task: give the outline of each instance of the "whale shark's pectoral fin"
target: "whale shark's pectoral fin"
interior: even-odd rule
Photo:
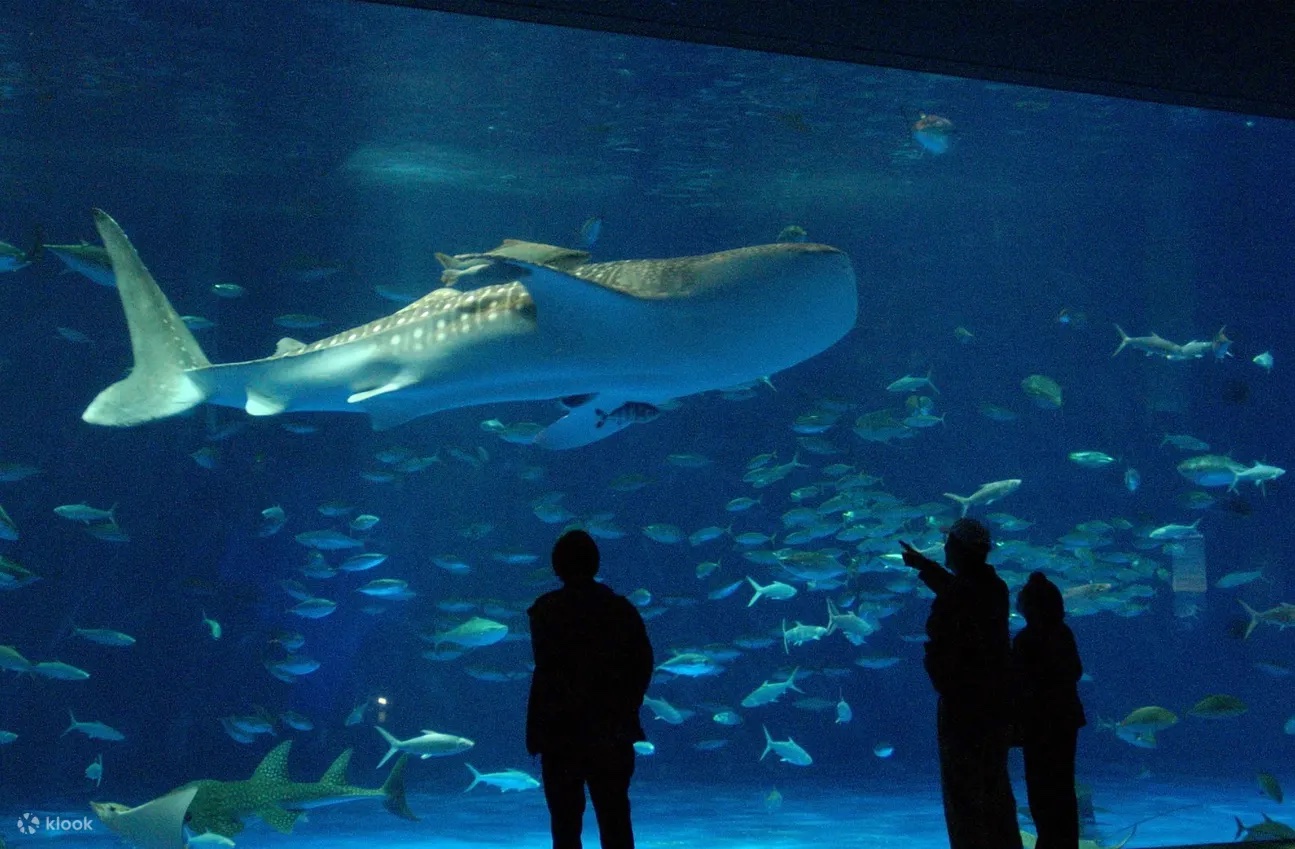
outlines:
[[[288,406],[287,401],[250,388],[246,390],[247,398],[245,408],[246,413],[253,416],[269,416],[281,414]]]
[[[629,401],[604,395],[587,395],[564,398],[563,403],[569,407],[569,412],[537,434],[533,444],[553,450],[562,450],[584,446],[605,438],[633,424],[651,421],[659,415],[660,411],[656,406],[645,402]]]
[[[134,808],[126,808],[115,803],[92,803],[93,810],[112,831],[140,849],[183,849],[185,843],[183,829],[186,813],[199,788],[195,786],[189,786],[175,791]]]
[[[280,833],[291,833],[297,819],[303,812],[286,810],[280,807],[271,805],[256,811],[257,815],[270,826]]]
[[[387,382],[375,388],[355,393],[347,397],[348,404],[360,404],[374,397],[397,391],[419,382],[419,376],[413,373],[403,372],[397,374]]]

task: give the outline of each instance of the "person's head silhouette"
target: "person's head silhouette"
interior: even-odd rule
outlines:
[[[950,569],[956,573],[960,572],[963,568],[984,565],[991,548],[991,540],[989,531],[983,524],[973,519],[964,517],[957,520],[948,530],[945,546],[946,563]]]
[[[592,581],[599,569],[600,557],[596,541],[584,530],[572,530],[564,534],[556,541],[551,554],[551,562],[555,575],[565,583],[584,581]]]
[[[1019,611],[1029,624],[1039,625],[1060,622],[1065,617],[1063,597],[1058,587],[1041,572],[1034,571],[1018,594],[1017,607]]]

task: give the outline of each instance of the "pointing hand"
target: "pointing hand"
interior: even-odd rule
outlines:
[[[909,566],[920,570],[934,566],[939,566],[936,562],[922,554],[909,543],[900,539],[900,544],[902,551],[902,558],[904,563]]]

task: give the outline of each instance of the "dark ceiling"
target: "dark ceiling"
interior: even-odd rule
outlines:
[[[1065,2],[1061,0],[956,2],[950,0],[602,0],[530,2],[495,0],[368,0],[394,5],[735,47],[1291,119],[1295,117],[1295,3],[1225,0]]]

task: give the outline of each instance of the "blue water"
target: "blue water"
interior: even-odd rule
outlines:
[[[877,69],[341,2],[266,4],[27,0],[10,9],[0,40],[0,239],[17,246],[95,241],[92,207],[118,219],[177,310],[214,323],[197,337],[214,363],[265,357],[285,334],[310,341],[394,311],[374,287],[421,296],[440,280],[436,254],[486,250],[508,237],[575,246],[600,218],[594,260],[681,256],[773,241],[790,224],[850,255],[860,284],[857,326],[827,351],[741,393],[708,393],[589,447],[561,454],[499,440],[483,421],[551,423],[562,411],[547,401],[451,410],[378,433],[359,415],[319,413],[260,419],[218,408],[126,430],[85,425],[80,413],[132,360],[116,292],[65,270],[52,255],[0,277],[0,461],[40,472],[0,483],[0,504],[21,532],[0,551],[40,580],[0,594],[0,640],[33,661],[61,660],[91,672],[82,682],[0,672],[0,729],[19,735],[0,749],[0,835],[18,845],[8,812],[85,809],[91,799],[137,804],[195,778],[245,778],[274,742],[231,740],[219,720],[261,714],[293,742],[292,774],[315,777],[346,747],[356,748],[351,780],[376,785],[380,723],[402,738],[426,728],[473,738],[472,764],[532,771],[521,737],[529,657],[523,610],[554,583],[545,566],[549,546],[569,520],[602,525],[603,578],[620,592],[648,591],[643,610],[659,659],[700,647],[729,655],[718,677],[655,681],[650,694],[694,714],[677,727],[644,715],[656,754],[641,762],[634,790],[644,844],[793,845],[821,838],[940,845],[933,695],[919,662],[928,597],[886,559],[902,538],[934,543],[961,496],[992,480],[1021,479],[1018,491],[972,515],[1007,512],[1030,527],[996,531],[998,568],[1014,589],[1037,567],[1073,593],[1068,610],[1089,678],[1080,687],[1091,725],[1080,735],[1079,780],[1094,787],[1104,833],[1181,805],[1199,805],[1139,826],[1138,845],[1231,837],[1233,820],[1289,819],[1257,786],[1259,771],[1290,782],[1292,636],[1265,623],[1244,640],[1244,603],[1263,611],[1292,599],[1289,482],[1201,489],[1175,470],[1190,455],[1163,442],[1187,433],[1240,463],[1291,464],[1289,356],[1295,128],[1288,122]],[[786,511],[826,502],[843,474],[871,475],[872,511],[891,501],[912,511],[870,544],[824,537],[802,547],[833,550],[856,571],[847,585],[748,606],[749,587],[717,601],[707,595],[736,580],[786,578],[725,535],[698,546],[649,540],[648,524],[770,534],[781,549]],[[544,841],[540,794],[461,794],[466,772],[459,757],[411,765],[416,828],[358,806],[316,813],[288,839],[256,826],[239,843],[334,840],[356,822],[400,840]],[[361,512],[380,517],[365,546],[390,557],[368,572],[310,579],[296,533],[340,528]],[[933,424],[883,444],[851,432],[869,412],[904,418],[909,394],[885,391],[896,378],[930,375]],[[782,652],[781,624],[823,624],[828,597],[844,609],[874,610],[879,630],[857,648],[836,634]],[[1147,536],[1153,527],[1199,521],[1207,592],[1174,591],[1175,552]],[[1224,324],[1233,356],[1170,361],[1116,348],[1115,325],[1177,342],[1210,341]],[[480,615],[509,625],[509,639],[459,656],[429,661],[423,637]],[[1147,704],[1178,715],[1152,750],[1130,746],[1104,726]],[[793,669],[802,690],[723,727],[710,716]],[[319,669],[287,684],[269,674],[283,629],[300,632]],[[128,542],[97,539],[53,508],[83,502],[114,511]],[[812,753],[808,769],[760,760],[762,724]],[[294,617],[287,579],[340,604],[324,619]],[[1218,692],[1242,699],[1248,710],[1224,720],[1188,715],[1196,701]],[[742,481],[755,456],[801,464],[768,488]],[[404,578],[415,598],[387,603],[355,593],[371,578]],[[945,153],[909,132],[923,112],[951,120]],[[1062,407],[1041,409],[1020,388],[1035,373],[1061,384]],[[119,729],[121,743],[64,734],[69,712]],[[137,644],[116,649],[69,636],[73,625],[126,631]],[[262,511],[278,504],[288,520],[276,535],[257,537]],[[1092,470],[1067,459],[1078,450],[1106,452],[1113,463]],[[321,328],[283,329],[277,315],[318,314]],[[835,420],[822,434],[793,430],[811,412]],[[278,717],[290,709],[311,719],[314,731],[291,731]],[[542,522],[535,505],[563,506],[572,516]],[[101,788],[83,776],[98,753],[105,763]],[[1219,588],[1224,574],[1258,570],[1257,579]],[[438,460],[399,472],[392,456]],[[745,513],[724,509],[737,496],[760,499]],[[243,298],[216,297],[218,283],[242,285]],[[763,801],[775,785],[785,801],[771,814]],[[351,508],[338,519],[318,511],[331,501]],[[833,722],[842,697],[854,720]]]
[[[939,795],[921,775],[857,778],[846,784],[812,782],[784,795],[776,808],[766,801],[776,784],[675,783],[639,776],[632,797],[637,846],[654,847],[707,845],[735,849],[800,849],[829,843],[844,847],[912,846],[918,849],[938,849],[948,845]],[[424,821],[414,824],[399,821],[365,803],[318,809],[299,822],[291,837],[280,835],[257,821],[238,837],[240,847],[278,846],[301,843],[322,849],[350,849],[358,845],[417,846],[446,849],[493,846],[543,847],[550,845],[544,802],[539,792],[502,795],[490,790],[463,795],[412,795],[409,805]],[[1161,846],[1232,840],[1237,815],[1249,826],[1255,807],[1248,787],[1203,780],[1107,779],[1097,787],[1097,823],[1086,827],[1085,837],[1109,846],[1128,839],[1128,846]],[[114,839],[95,821],[92,834],[33,834],[30,843],[71,849],[103,845]],[[586,814],[585,845],[597,846],[597,828],[591,811]],[[80,814],[56,809],[45,814],[71,818]]]

